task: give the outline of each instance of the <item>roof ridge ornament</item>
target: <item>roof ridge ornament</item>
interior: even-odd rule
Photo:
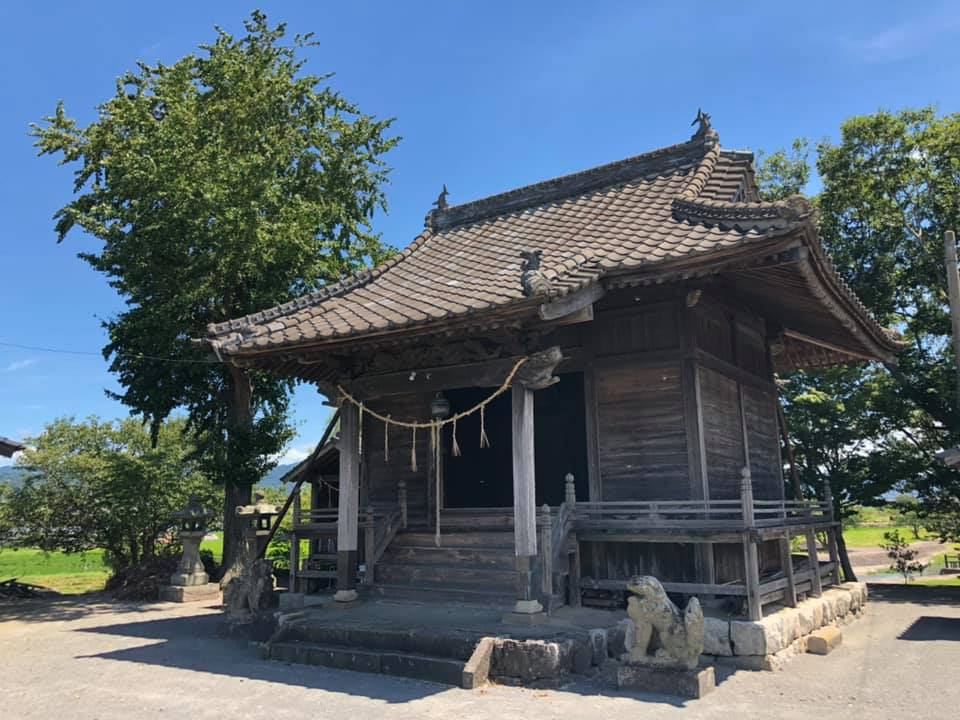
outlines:
[[[690,126],[699,125],[691,140],[702,139],[709,142],[711,144],[719,139],[718,133],[712,126],[712,122],[711,115],[703,111],[702,108],[698,108],[697,114]]]
[[[524,293],[527,297],[531,297],[548,294],[552,288],[549,281],[541,270],[542,250],[521,250],[519,254],[524,260],[521,270],[521,282]]]
[[[438,215],[449,207],[447,199],[449,192],[445,183],[443,183],[442,190],[432,205],[431,210],[426,214],[424,225],[425,227],[434,231],[438,230],[436,220]]]

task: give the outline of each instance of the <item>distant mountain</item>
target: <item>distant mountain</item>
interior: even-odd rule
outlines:
[[[5,466],[0,468],[0,485],[8,485],[15,488],[20,486],[24,477],[28,474],[27,471],[16,466]]]
[[[281,464],[277,466],[265,476],[260,481],[258,484],[265,487],[280,487],[283,485],[280,481],[283,476],[293,468],[295,467],[297,463],[290,463],[286,464]]]
[[[12,487],[19,487],[27,473],[27,471],[16,466],[5,466],[0,468],[0,485],[9,485]],[[297,465],[296,463],[280,464],[272,470],[260,481],[260,485],[266,487],[282,487],[280,480],[284,475]]]

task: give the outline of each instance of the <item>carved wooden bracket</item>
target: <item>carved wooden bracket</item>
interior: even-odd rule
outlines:
[[[553,375],[555,368],[564,358],[559,346],[553,346],[530,356],[518,372],[514,382],[531,390],[540,390],[559,382],[559,378]]]

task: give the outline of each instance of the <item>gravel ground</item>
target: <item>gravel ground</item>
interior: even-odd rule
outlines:
[[[495,686],[472,692],[409,680],[263,661],[244,642],[216,637],[220,614],[213,609],[161,604],[148,605],[114,604],[89,599],[0,606],[0,696],[3,700],[2,718],[138,719],[169,718],[311,718],[355,720],[363,717],[418,718],[497,716],[497,720],[549,718],[726,718],[939,718],[956,717],[960,701],[960,685],[953,681],[960,655],[960,595],[917,588],[877,589],[864,618],[845,628],[842,646],[828,657],[806,655],[792,659],[783,673],[741,672],[721,677],[719,687],[704,699],[686,702],[650,695],[628,696],[604,690],[587,681],[556,692]]]

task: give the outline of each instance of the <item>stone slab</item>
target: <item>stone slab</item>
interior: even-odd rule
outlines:
[[[842,633],[838,628],[831,626],[826,626],[811,633],[807,639],[807,652],[819,655],[827,655],[842,643]]]
[[[691,670],[671,669],[640,665],[624,665],[617,669],[617,688],[627,690],[636,690],[689,698],[700,698],[714,689],[716,684],[713,667]]]
[[[490,671],[495,639],[491,637],[485,637],[480,640],[470,658],[464,667],[462,672],[461,687],[465,689],[476,689],[488,681]]]
[[[209,583],[209,576],[205,571],[198,573],[175,573],[170,576],[170,585],[175,586],[182,586],[186,587],[195,586],[201,586]]]
[[[204,585],[181,586],[177,585],[165,586],[161,588],[160,597],[162,601],[181,603],[208,601],[212,600],[221,601],[221,594],[219,585],[215,583],[208,583]]]
[[[533,626],[546,624],[549,620],[548,615],[543,612],[535,613],[509,612],[502,616],[503,624]]]

